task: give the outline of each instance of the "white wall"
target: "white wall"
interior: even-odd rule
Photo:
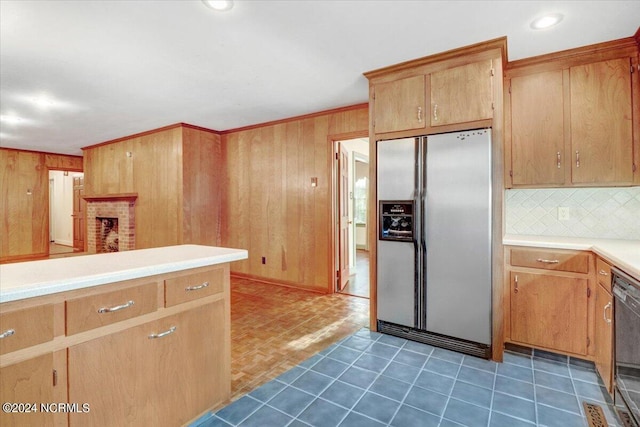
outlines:
[[[612,187],[610,188],[584,188],[530,189],[507,190],[505,196],[505,212],[506,234],[603,238],[640,240],[640,187]],[[569,220],[558,220],[558,207],[566,207],[569,211]]]
[[[73,214],[73,177],[78,175],[70,172],[68,176],[64,176],[64,171],[49,171],[49,179],[53,181],[50,196],[50,233],[55,243],[68,246],[73,246],[73,219],[71,215]]]

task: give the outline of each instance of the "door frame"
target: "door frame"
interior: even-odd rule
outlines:
[[[339,141],[362,138],[369,138],[369,134],[367,130],[359,131],[345,133],[328,135],[327,140],[327,144],[330,151],[330,157],[331,183],[330,187],[331,191],[330,197],[331,203],[331,222],[330,245],[331,249],[329,254],[330,258],[329,266],[330,266],[329,276],[331,279],[327,289],[328,293],[337,293],[338,269],[340,264],[338,259],[339,253],[338,247],[339,243],[338,237],[339,229],[338,197],[339,197],[338,185],[340,172],[338,166],[338,160],[336,159],[337,145]],[[371,163],[369,163],[370,170],[371,175]]]
[[[47,230],[47,240],[49,244],[47,244],[45,256],[48,257],[50,254],[50,245],[51,233],[52,225],[50,220],[53,213],[51,210],[52,202],[51,185],[47,185],[47,199],[48,203],[46,204],[47,208],[46,216],[47,216],[46,226]],[[60,167],[47,167],[47,182],[49,182],[49,172],[54,171],[60,171],[70,173],[82,173],[84,176],[84,170],[80,169]],[[85,247],[82,251],[86,251],[86,239],[85,242]],[[84,227],[86,228],[86,222]],[[86,229],[85,230],[85,236],[86,234]]]

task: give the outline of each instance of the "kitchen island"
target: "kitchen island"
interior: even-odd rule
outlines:
[[[230,325],[229,262],[247,258],[247,250],[192,245],[167,247],[0,265],[0,401],[14,403],[14,407],[0,414],[0,425],[182,425],[230,398]]]

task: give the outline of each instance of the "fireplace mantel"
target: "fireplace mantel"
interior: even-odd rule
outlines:
[[[88,202],[107,201],[134,201],[138,198],[138,193],[119,193],[115,194],[104,194],[88,195],[84,195],[82,198]]]

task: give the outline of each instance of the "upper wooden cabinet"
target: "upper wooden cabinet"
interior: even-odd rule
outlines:
[[[630,38],[514,62],[509,64],[506,71],[505,118],[505,187],[616,186],[631,185],[640,182],[640,175],[637,169],[640,162],[640,139],[638,126],[640,111],[637,44]]]
[[[510,93],[511,99],[511,121],[512,125],[511,140],[511,153],[512,185],[562,185],[565,181],[563,163],[564,155],[563,116],[563,74],[561,70],[552,71],[515,77],[511,79]]]
[[[502,99],[502,83],[501,78],[506,49],[506,38],[501,38],[422,58],[365,73],[370,82],[370,109],[371,131],[376,135],[384,135],[384,138],[417,136],[452,131],[494,126],[493,119],[497,117],[501,119],[502,103],[495,103],[495,99]],[[497,105],[501,110],[496,114],[494,109]]]
[[[426,124],[426,103],[425,76],[415,76],[394,81],[382,83],[374,86],[374,126],[377,133],[389,132],[403,130],[425,128]]]
[[[432,73],[430,77],[431,81],[431,109],[430,122],[431,126],[439,126],[493,118],[493,98],[492,79],[494,71],[491,60],[484,60]]]
[[[569,70],[570,77],[571,147],[572,161],[571,176],[573,184],[592,183],[633,183],[633,172],[632,87],[631,83],[632,59],[628,57],[573,67]]]

